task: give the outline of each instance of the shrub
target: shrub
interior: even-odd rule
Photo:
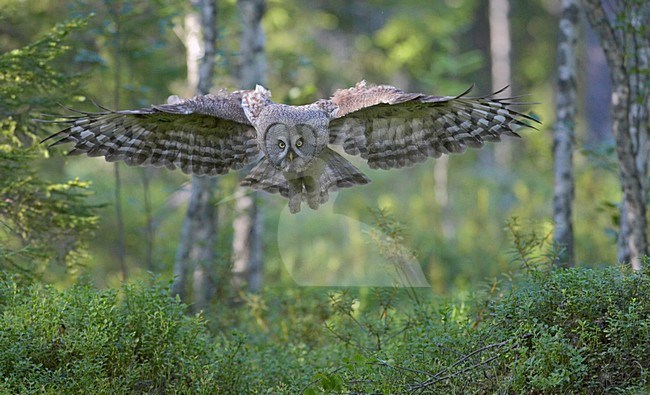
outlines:
[[[613,267],[605,269],[531,269],[509,284],[510,288],[499,295],[489,297],[486,303],[475,303],[481,310],[464,308],[457,304],[441,302],[421,304],[409,312],[403,310],[394,320],[393,327],[382,340],[382,350],[365,345],[350,335],[345,336],[347,343],[359,345],[352,363],[345,363],[333,376],[342,379],[341,388],[356,393],[571,393],[646,393],[650,374],[650,278],[647,272],[632,272]],[[353,319],[362,324],[377,313],[367,312],[362,316]],[[364,325],[357,338],[375,334]]]
[[[491,302],[491,318],[485,322],[485,329],[497,338],[516,340],[516,346],[501,358],[500,387],[504,389],[564,393],[568,392],[609,393],[647,386],[650,371],[650,277],[647,271],[630,273],[619,268],[593,269],[574,268],[565,270],[533,271],[527,281],[518,285],[503,297]]]
[[[629,272],[618,268],[596,269],[545,269],[536,267],[506,284],[508,289],[482,296],[473,304],[416,298],[409,292],[387,288],[372,290],[287,290],[247,297],[248,309],[224,307],[214,315],[229,316],[229,324],[215,329],[216,337],[208,336],[206,323],[200,316],[186,317],[186,306],[169,297],[167,286],[128,285],[118,290],[98,290],[83,284],[61,291],[42,285],[21,287],[11,280],[0,281],[0,393],[110,393],[242,394],[247,393],[559,393],[637,393],[647,391],[650,362],[650,282],[649,272]]]
[[[120,290],[97,290],[88,285],[78,285],[60,292],[49,286],[35,285],[20,289],[11,279],[2,282],[1,300],[0,347],[0,393],[7,393],[107,393],[218,393],[220,384],[218,378],[219,359],[215,354],[202,318],[185,316],[185,306],[169,297],[168,288],[160,286],[127,285]]]

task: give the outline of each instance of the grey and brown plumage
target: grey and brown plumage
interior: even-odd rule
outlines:
[[[58,122],[68,124],[66,128],[44,140],[55,140],[52,145],[71,142],[75,144],[69,154],[86,154],[90,156],[103,156],[109,161],[123,160],[129,165],[165,166],[170,169],[180,168],[184,173],[200,175],[218,175],[255,163],[254,168],[241,180],[242,185],[288,197],[291,212],[298,212],[303,201],[314,209],[328,200],[328,193],[333,190],[369,183],[369,179],[341,155],[329,147],[339,145],[346,154],[362,156],[371,168],[391,169],[409,166],[443,154],[460,153],[468,147],[482,147],[485,141],[496,142],[504,135],[518,136],[514,129],[534,119],[513,109],[518,103],[512,98],[497,98],[493,95],[481,97],[467,97],[468,91],[456,96],[433,96],[420,93],[408,93],[389,85],[369,86],[363,81],[351,88],[337,91],[332,97],[302,106],[291,106],[272,102],[270,92],[259,85],[255,90],[225,91],[136,110],[114,111],[104,109],[98,113],[79,112]]]

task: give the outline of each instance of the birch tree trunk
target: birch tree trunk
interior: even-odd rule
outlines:
[[[191,195],[185,219],[181,231],[181,235],[174,268],[174,281],[171,294],[180,296],[182,300],[187,301],[187,276],[189,271],[193,270],[192,283],[192,295],[193,309],[198,312],[205,307],[214,293],[214,283],[209,274],[214,272],[216,239],[217,235],[217,211],[214,204],[214,192],[217,186],[216,177],[192,176]],[[192,3],[198,10],[198,14],[188,15],[185,28],[188,63],[199,60],[199,67],[188,67],[188,71],[197,70],[199,77],[188,75],[188,81],[197,81],[196,94],[209,94],[214,73],[215,46],[217,33],[216,26],[217,9],[215,0],[200,0]],[[202,57],[196,52],[202,48]],[[202,39],[199,38],[198,31],[202,31]],[[200,29],[196,26],[200,24]]]
[[[622,192],[621,223],[619,236],[618,257],[621,262],[630,262],[634,269],[641,270],[643,257],[648,252],[647,235],[648,163],[648,143],[650,103],[650,36],[648,29],[650,22],[650,3],[646,0],[621,0],[607,3],[607,9],[600,0],[583,0],[588,20],[598,36],[609,65],[612,83],[612,131],[615,138]]]
[[[240,187],[237,191],[236,209],[237,215],[233,223],[234,232],[233,241],[233,285],[237,290],[246,285],[249,291],[257,292],[262,288],[263,250],[262,238],[263,232],[263,220],[258,193],[251,193]],[[241,88],[246,89],[252,89],[257,84],[265,84],[264,34],[262,29],[261,22],[266,9],[266,0],[238,0],[238,6],[243,27],[240,48],[241,55],[240,76]]]
[[[562,14],[559,24],[559,33],[557,55],[558,85],[556,97],[556,119],[553,148],[554,158],[554,192],[553,215],[555,226],[553,239],[556,244],[563,247],[564,252],[560,257],[562,266],[574,266],[574,242],[572,218],[572,207],[574,195],[573,150],[575,135],[576,93],[576,68],[577,62],[576,47],[579,25],[579,9],[578,0],[562,0]]]
[[[507,97],[511,92],[511,50],[512,44],[509,17],[510,5],[508,0],[489,0],[489,17],[491,72],[492,88],[492,92],[508,87],[502,94]],[[494,145],[494,152],[495,162],[503,168],[509,167],[512,160],[512,141],[505,139],[500,143]]]
[[[587,24],[583,26],[585,39],[584,46],[584,71],[586,74],[585,82],[584,97],[590,98],[584,104],[585,117],[587,121],[586,142],[590,147],[597,147],[615,143],[614,142],[611,130],[612,123],[611,112],[611,88],[610,74],[606,59],[598,38],[592,28]]]
[[[120,173],[120,164],[116,161],[113,165],[113,172],[115,185],[114,190],[116,225],[115,233],[117,238],[114,250],[118,261],[121,281],[126,281],[128,275],[128,271],[126,263],[126,253],[125,232],[124,219],[122,207],[122,183]],[[122,32],[122,16],[119,7],[115,4],[108,4],[108,14],[115,28],[113,33],[111,42],[113,51],[114,62],[113,83],[113,108],[120,108],[120,93],[122,86],[122,72],[123,68],[122,57],[122,44],[124,39]]]

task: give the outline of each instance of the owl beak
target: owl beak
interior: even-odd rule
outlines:
[[[294,154],[292,150],[291,151],[290,149],[288,155],[290,163],[292,160],[293,162],[294,157]]]

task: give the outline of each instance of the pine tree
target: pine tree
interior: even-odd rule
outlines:
[[[44,38],[26,46],[0,55],[0,175],[0,267],[29,278],[40,277],[51,263],[63,264],[68,268],[77,268],[84,250],[84,243],[97,224],[96,207],[87,203],[88,183],[77,180],[56,183],[40,178],[34,169],[36,160],[48,155],[46,149],[38,143],[42,134],[43,124],[37,124],[31,119],[38,116],[37,111],[44,111],[58,103],[68,101],[77,90],[79,79],[66,73],[57,61],[61,60],[69,49],[65,44],[65,37],[72,31],[84,25],[84,21],[77,20],[57,26]]]

